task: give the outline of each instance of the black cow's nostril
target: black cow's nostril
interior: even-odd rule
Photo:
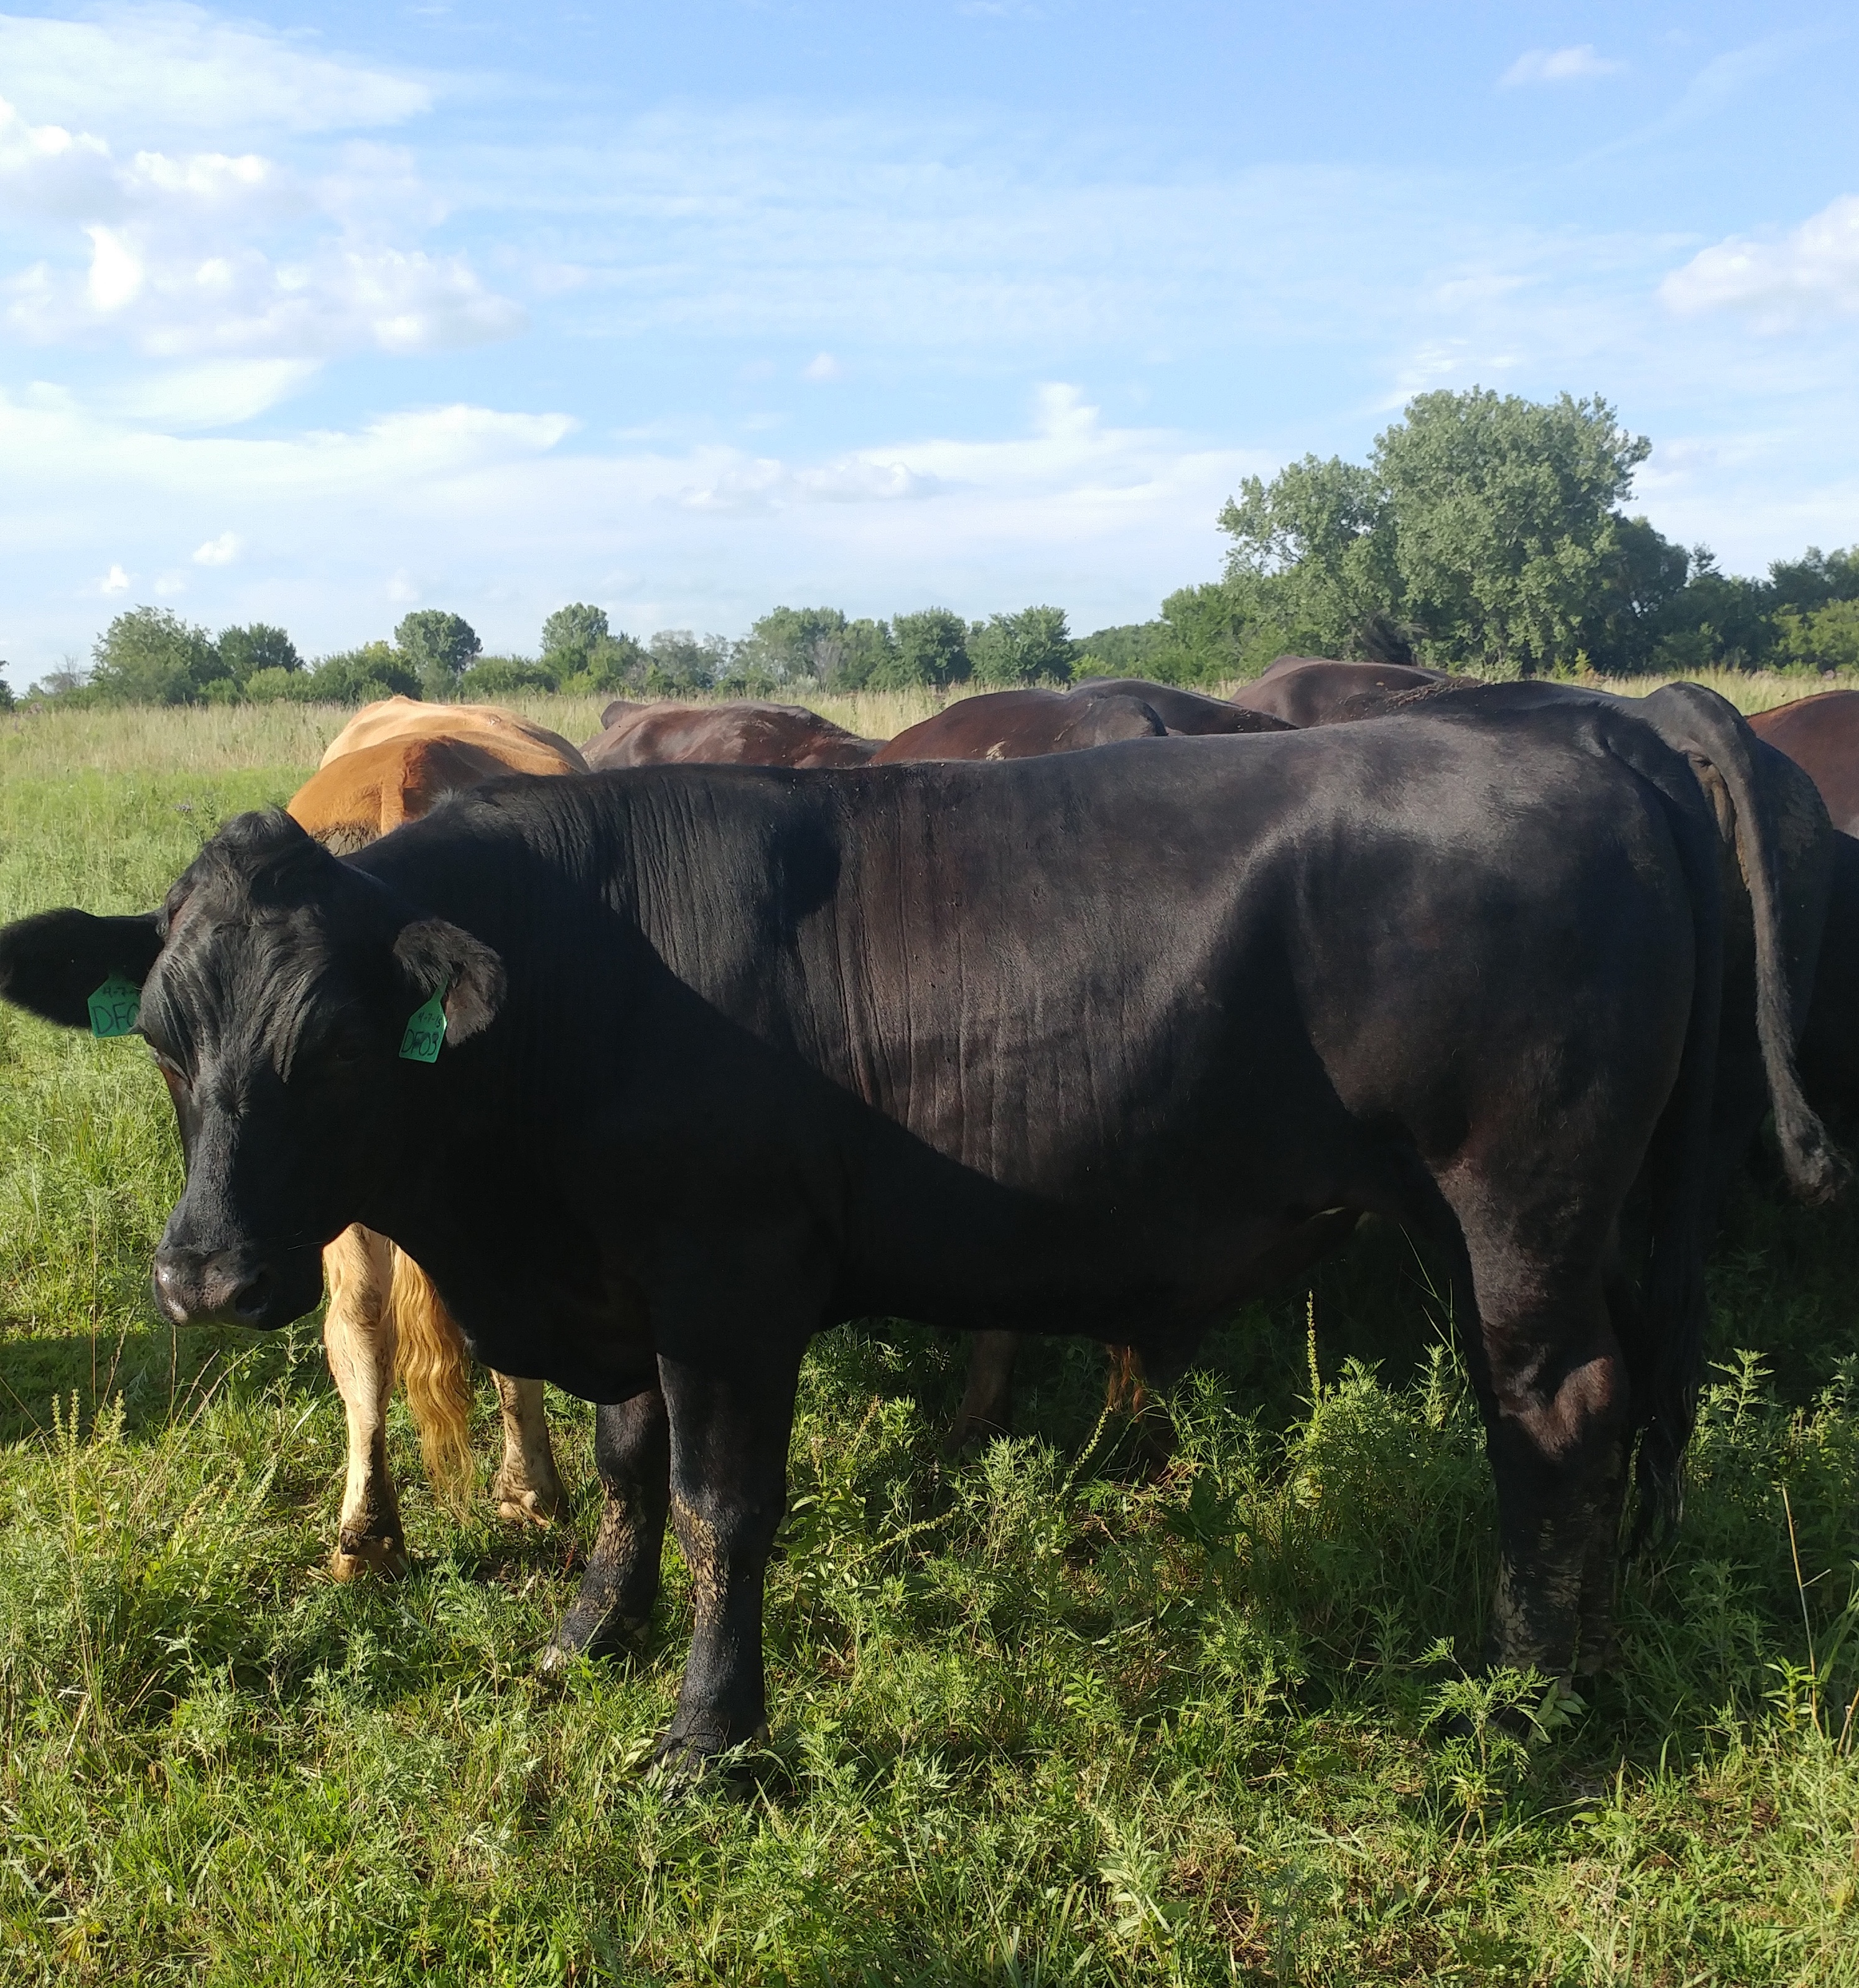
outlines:
[[[236,1292],[230,1308],[234,1316],[242,1322],[251,1323],[262,1316],[270,1303],[274,1283],[269,1269],[259,1272]]]
[[[157,1257],[153,1278],[158,1306],[165,1316],[175,1323],[187,1323],[191,1314],[184,1277],[178,1266],[171,1260]]]

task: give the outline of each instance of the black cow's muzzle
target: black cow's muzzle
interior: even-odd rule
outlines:
[[[282,1326],[313,1307],[320,1293],[320,1279],[306,1303],[286,1286],[294,1280],[283,1276],[256,1251],[242,1246],[213,1251],[164,1245],[157,1253],[153,1281],[158,1307],[174,1324],[225,1323],[262,1328]]]

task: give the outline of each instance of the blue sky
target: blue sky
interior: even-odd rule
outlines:
[[[1600,392],[1655,443],[1634,506],[1736,570],[1859,539],[1859,179],[1851,99],[1859,49],[1850,11],[1827,7],[1369,7],[684,2],[677,6],[107,6],[0,18],[0,653],[16,685],[89,646],[114,612],[149,601],[199,621],[279,620],[313,654],[384,634],[410,605],[455,607],[496,648],[532,649],[542,616],[570,598],[600,602],[620,627],[738,632],[776,601],[883,614],[937,603],[972,614],[1055,601],[1078,630],[1151,615],[1168,590],[1220,570],[1215,512],[1240,477],[1310,451],[1359,457],[1414,391],[1478,384],[1533,396]]]

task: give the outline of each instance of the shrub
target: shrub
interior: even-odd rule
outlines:
[[[1859,599],[1836,599],[1805,613],[1784,607],[1776,614],[1777,659],[1791,664],[1822,670],[1859,668]]]
[[[355,704],[372,702],[397,694],[417,698],[422,695],[421,681],[394,647],[386,642],[377,641],[350,651],[340,652],[320,660],[308,674],[308,696],[319,702]]]
[[[524,691],[553,691],[559,686],[556,673],[546,664],[539,664],[517,657],[485,657],[468,668],[457,681],[458,695],[468,701],[488,701]]]
[[[255,703],[285,701],[309,702],[316,697],[315,681],[313,672],[279,666],[258,669],[246,678],[242,688],[245,700]]]

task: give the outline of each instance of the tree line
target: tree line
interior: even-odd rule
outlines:
[[[1064,682],[1086,674],[1128,674],[1195,685],[1252,676],[1284,652],[1411,661],[1523,675],[1590,668],[1607,674],[1776,668],[1812,672],[1859,668],[1859,547],[1775,562],[1763,580],[1724,573],[1707,547],[1678,546],[1624,508],[1650,442],[1625,431],[1601,397],[1539,403],[1477,388],[1419,395],[1374,442],[1366,464],[1307,455],[1271,478],[1247,478],[1218,519],[1231,543],[1222,577],[1171,593],[1156,620],[1071,636],[1063,610],[1044,604],[972,621],[939,606],[883,619],[852,618],[835,607],[773,608],[739,640],[673,629],[637,640],[586,603],[559,607],[543,622],[536,656],[488,655],[468,621],[443,609],[410,612],[386,640],[306,663],[285,630],[258,623],[211,634],[159,607],[139,607],[118,615],[96,642],[90,667],[55,671],[28,695],[96,702],[366,702],[389,695],[482,700],[529,690],[613,696],[713,691],[752,696],[800,686],[833,691]]]

